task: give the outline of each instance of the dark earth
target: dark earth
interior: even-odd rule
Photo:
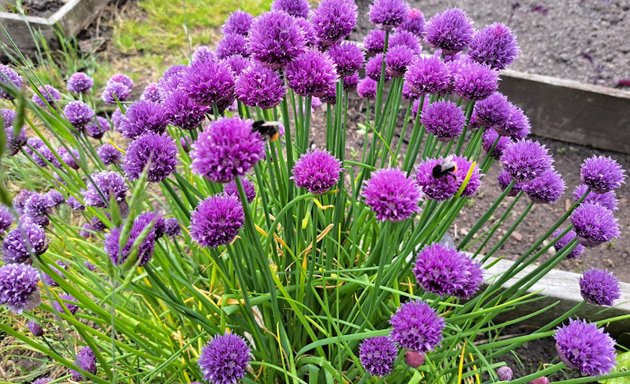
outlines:
[[[60,9],[67,1],[61,0],[24,0],[20,2],[24,12],[27,16],[37,16],[46,18],[50,16]],[[0,10],[2,10],[5,6],[8,11],[15,12],[16,10],[15,1],[11,0],[0,0]]]

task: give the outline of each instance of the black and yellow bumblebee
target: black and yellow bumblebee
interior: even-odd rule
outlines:
[[[432,169],[432,173],[433,177],[437,179],[451,175],[455,176],[455,174],[457,171],[457,165],[452,156],[447,156],[442,163],[438,164]]]
[[[279,136],[279,132],[278,127],[280,124],[279,122],[273,121],[258,120],[253,123],[253,131],[260,133],[264,137],[268,138],[271,142],[278,140]]]

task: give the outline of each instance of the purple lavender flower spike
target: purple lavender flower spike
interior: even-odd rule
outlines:
[[[418,211],[418,206],[421,196],[420,190],[411,178],[407,178],[406,174],[400,170],[391,168],[392,169],[381,169],[372,173],[371,177],[365,184],[362,190],[362,195],[366,203],[372,210],[378,220],[395,222],[406,220]]]
[[[17,263],[30,263],[30,256],[31,252],[35,255],[40,255],[46,252],[48,248],[48,240],[44,231],[41,227],[34,223],[27,221],[23,221],[16,227],[7,233],[4,239],[2,247],[3,253],[3,259],[6,264]]]
[[[227,333],[223,335],[217,335],[211,340],[206,345],[202,350],[198,363],[203,375],[204,379],[216,384],[234,384],[240,381],[246,374],[250,359],[250,350],[244,339],[239,336],[234,334]]]
[[[386,72],[389,76],[394,77],[402,77],[406,73],[407,69],[414,59],[413,54],[408,47],[404,46],[393,46],[386,54],[385,58],[386,66]]]
[[[225,35],[232,34],[237,34],[247,36],[250,30],[252,24],[254,20],[254,17],[248,13],[240,10],[237,10],[230,15],[223,26],[223,32]]]
[[[84,347],[76,354],[75,365],[81,369],[93,375],[97,373],[96,357],[90,347]],[[74,380],[79,381],[84,381],[85,377],[80,373],[71,369],[71,374]]]
[[[382,53],[378,53],[369,59],[366,64],[365,69],[366,78],[367,77],[377,82],[380,80],[382,72],[382,67],[383,59],[384,55]],[[391,79],[391,75],[385,70],[384,77],[384,81],[388,81]]]
[[[501,157],[501,161],[506,171],[508,171],[513,178],[520,181],[527,181],[537,178],[552,167],[553,160],[549,154],[546,147],[537,142],[529,140],[520,140],[509,145],[505,148]]]
[[[338,44],[336,44],[330,47],[327,52],[330,57],[333,61],[336,67],[337,74],[341,77],[351,76],[363,67],[363,54],[360,48],[354,43],[345,41]]]
[[[398,353],[398,349],[393,341],[389,337],[383,336],[364,339],[359,348],[359,356],[362,364],[365,369],[370,375],[382,377],[388,375],[393,369],[393,365]]]
[[[106,165],[115,164],[119,164],[122,159],[122,155],[120,151],[110,144],[104,144],[98,149],[97,153],[102,162]]]
[[[599,156],[593,156],[583,162],[581,169],[581,181],[597,193],[604,193],[619,188],[625,181],[625,173],[621,166],[613,159],[609,157]]]
[[[283,11],[296,18],[300,18],[307,19],[310,11],[310,6],[308,0],[274,0],[271,5],[271,9],[274,11]]]
[[[0,305],[7,305],[9,309],[15,313],[20,314],[24,311],[32,310],[40,304],[40,296],[38,287],[39,277],[37,270],[29,265],[23,264],[6,264],[0,268]]]
[[[219,105],[232,97],[234,92],[234,81],[230,71],[226,64],[221,62],[206,62],[194,64],[187,70],[182,84],[189,97],[199,104],[211,106],[215,104]]]
[[[431,57],[421,57],[415,60],[409,67],[405,75],[405,82],[408,83],[410,88],[420,94],[432,94],[444,92],[448,88],[450,81],[450,77],[448,69],[444,63],[438,58],[433,56]]]
[[[252,25],[249,37],[249,44],[248,48],[252,57],[267,66],[273,69],[283,68],[291,61],[303,52],[305,47],[305,42],[302,30],[298,25],[293,17],[284,12],[278,11],[270,11],[262,14],[255,19]]]
[[[424,194],[430,199],[438,201],[444,201],[454,197],[461,185],[462,180],[458,173],[452,173],[435,178],[433,174],[433,169],[437,166],[444,163],[445,159],[426,159],[417,166],[416,173],[416,181]]]
[[[193,212],[191,216],[190,232],[193,239],[199,244],[206,247],[216,247],[230,243],[237,235],[244,222],[244,214],[242,206],[239,200],[235,197],[230,195],[222,196],[213,196],[201,202]]]
[[[587,322],[582,320],[575,320],[571,319],[569,324],[562,326],[558,328],[555,335],[556,345],[556,349],[561,360],[570,368],[578,370],[582,375],[589,376],[603,375],[611,372],[616,363],[615,342],[602,328],[598,328],[596,324]]]
[[[422,114],[421,121],[428,132],[434,135],[441,141],[448,141],[459,136],[462,132],[466,122],[466,118],[462,109],[453,102],[449,101],[438,101],[428,105]]]
[[[97,140],[102,138],[105,134],[105,133],[111,129],[110,125],[107,119],[101,116],[97,116],[94,122],[90,123],[85,127],[85,131],[86,135]]]
[[[462,298],[471,298],[477,291],[482,281],[483,275],[481,270],[481,266],[465,254],[454,249],[448,248],[440,244],[433,244],[424,248],[417,256],[415,266],[413,270],[419,285],[426,291],[434,293],[441,296],[450,295]]]
[[[499,136],[497,132],[493,129],[486,129],[483,134],[482,139],[482,145],[487,154],[492,148],[492,151],[491,155],[494,159],[499,160],[503,153],[505,149],[512,141],[507,137],[503,136]]]
[[[114,198],[119,205],[125,201],[128,190],[128,188],[122,176],[116,172],[106,171],[91,175],[91,178],[94,183],[87,181],[87,188],[83,193],[84,200],[86,205],[104,208],[108,206],[111,198]],[[97,190],[94,184],[99,188]]]
[[[242,176],[260,160],[264,158],[264,140],[259,133],[252,131],[252,122],[236,118],[225,118],[214,122],[202,132],[195,143],[191,154],[193,171],[215,182],[227,183],[237,176]]]
[[[158,85],[156,82],[151,82],[153,83],[150,83],[145,87],[141,96],[141,99],[157,103],[161,103],[163,100],[163,98]]]
[[[337,79],[337,75],[334,64],[327,54],[312,50],[308,50],[298,56],[290,63],[287,66],[285,74],[289,86],[298,94],[304,96],[313,96],[320,97],[326,94],[327,90],[334,86]]]
[[[574,210],[571,216],[571,221],[579,239],[580,243],[586,247],[594,247],[598,245],[609,241],[620,236],[620,232],[618,223],[612,211],[596,203],[584,202]]]
[[[30,332],[36,337],[40,337],[44,335],[44,331],[40,324],[34,321],[30,320],[27,322],[27,326]]]
[[[5,207],[4,206],[0,206],[0,238],[2,238],[5,232],[10,228],[13,223],[13,216],[9,210]]]
[[[46,108],[50,107],[55,108],[58,102],[61,98],[61,93],[57,89],[50,85],[45,85],[42,87],[38,88],[39,94],[35,93],[32,97],[32,101],[42,108]]]
[[[424,15],[422,11],[416,8],[410,8],[407,16],[407,20],[397,28],[397,31],[404,30],[412,33],[419,38],[423,38],[425,31],[425,20]]]
[[[418,37],[412,33],[407,31],[402,30],[398,30],[389,38],[389,48],[401,46],[407,47],[412,55],[419,55],[421,52],[421,48]]]
[[[238,77],[235,84],[235,92],[238,99],[246,105],[253,107],[257,106],[262,109],[269,109],[278,105],[284,96],[285,92],[283,81],[276,72],[260,64],[253,63],[250,67],[244,70]]]
[[[615,191],[609,191],[601,194],[595,193],[589,193],[586,197],[584,201],[599,204],[605,207],[614,212],[618,210],[618,201],[616,197]],[[585,184],[580,184],[575,188],[573,195],[573,199],[576,201],[580,199],[586,192],[588,188]]]
[[[589,303],[596,305],[607,306],[612,306],[615,300],[620,299],[620,284],[618,279],[611,273],[605,270],[597,269],[590,269],[584,272],[579,282],[581,294],[584,300]]]
[[[230,56],[236,55],[240,55],[244,57],[248,57],[249,53],[247,47],[247,40],[244,36],[237,34],[228,34],[221,40],[217,46],[216,55],[219,60],[224,59]]]
[[[392,327],[391,337],[401,347],[420,352],[427,352],[432,350],[442,341],[442,332],[444,328],[444,322],[429,305],[422,301],[412,301],[403,304],[391,318],[390,323]]]
[[[168,118],[165,109],[162,105],[147,101],[141,100],[133,103],[127,108],[125,117],[121,122],[119,130],[124,136],[133,139],[148,132],[160,133],[164,132],[168,122]]]
[[[350,0],[322,0],[317,9],[315,9],[311,18],[316,34],[320,42],[326,46],[332,45],[342,40],[349,35],[356,25],[357,17],[357,7],[354,1]]]
[[[64,113],[69,122],[78,130],[81,131],[84,129],[87,124],[91,122],[95,115],[94,111],[86,104],[80,101],[71,101],[64,109]]]
[[[390,30],[401,25],[407,20],[409,9],[407,2],[404,0],[374,0],[369,9],[369,20],[374,24],[385,30]]]
[[[452,55],[465,49],[472,40],[473,32],[472,22],[461,9],[453,8],[437,14],[430,19],[426,27],[426,38],[427,42],[436,48],[442,49],[445,54]]]
[[[0,63],[0,82],[8,86],[12,86],[16,88],[21,88],[23,83],[22,77],[13,69],[9,66]],[[13,97],[2,88],[0,88],[0,99],[13,100]]]
[[[364,38],[363,42],[364,48],[369,56],[380,53],[383,53],[384,49],[385,32],[379,29],[375,29],[368,32]]]
[[[298,160],[292,170],[293,175],[292,178],[297,186],[301,188],[306,188],[311,194],[321,194],[326,192],[335,185],[339,180],[341,169],[341,162],[325,150],[313,150],[302,155]]]
[[[247,178],[242,178],[241,180],[248,202],[251,203],[255,199],[256,195],[256,190],[254,184],[250,182]],[[237,187],[235,181],[231,181],[225,185],[224,190],[225,195],[230,195],[236,197],[238,200],[239,196]]]
[[[90,92],[93,86],[94,82],[92,78],[86,74],[82,72],[77,72],[70,76],[67,82],[67,90],[72,93],[81,94],[86,94]]]
[[[157,134],[151,132],[137,138],[128,146],[123,167],[126,175],[131,180],[137,180],[143,172],[145,168],[148,168],[147,179],[150,182],[161,182],[174,172],[177,166],[177,147],[174,141],[170,136]]]
[[[478,31],[474,34],[470,43],[469,52],[470,57],[476,62],[487,65],[496,70],[501,70],[506,68],[514,61],[518,54],[519,50],[517,41],[515,36],[509,28],[503,24],[499,23],[494,23]]]
[[[183,91],[174,91],[167,96],[163,103],[163,107],[170,123],[182,129],[189,130],[193,129],[201,125],[205,119],[206,115],[211,109],[207,106],[199,104],[192,99]]]
[[[525,192],[534,203],[547,204],[556,202],[564,193],[566,189],[566,185],[561,175],[553,170],[548,170],[535,179],[532,180],[525,184],[523,189]]]

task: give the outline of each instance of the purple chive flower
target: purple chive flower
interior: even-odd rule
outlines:
[[[70,196],[66,201],[67,204],[74,210],[84,210],[85,208],[74,196]]]
[[[479,188],[481,184],[481,175],[478,166],[474,166],[474,168],[472,171],[471,176],[466,185],[462,193],[462,197],[470,197],[474,195]],[[457,167],[456,173],[459,179],[464,182],[468,174],[473,166],[472,162],[465,158],[460,156],[454,155],[452,160],[456,163]]]
[[[473,261],[465,254],[454,249],[448,248],[440,244],[433,244],[424,248],[417,256],[414,271],[418,284],[426,291],[434,293],[441,296],[450,295],[462,298],[468,298],[474,295],[477,291],[483,279],[481,266]]]
[[[419,55],[421,51],[419,40],[417,36],[410,32],[402,30],[398,30],[389,38],[389,48],[401,46],[405,47],[409,50],[412,55]]]
[[[505,381],[509,381],[511,380],[513,376],[513,372],[511,368],[507,366],[503,366],[498,369],[497,370],[497,375],[499,379],[500,380]]]
[[[249,67],[252,62],[249,58],[244,57],[240,55],[232,55],[220,61],[227,66],[230,71],[232,75],[233,79],[236,79],[245,69]]]
[[[24,129],[20,129],[16,136],[13,127],[5,128],[5,134],[7,139],[6,148],[6,154],[9,156],[13,156],[17,154],[20,150],[27,142],[27,138],[26,133]]]
[[[381,169],[374,172],[369,180],[365,182],[362,192],[365,202],[372,210],[378,220],[385,221],[399,221],[406,220],[418,211],[418,206],[421,196],[420,190],[411,178],[407,178],[405,173],[398,169],[393,169]]]
[[[429,305],[422,301],[412,301],[404,304],[391,316],[390,323],[392,327],[391,337],[399,345],[404,348],[419,352],[427,352],[432,350],[439,344],[442,339],[442,331],[444,328],[444,322]]]
[[[478,31],[473,35],[468,52],[469,56],[476,62],[487,65],[496,70],[500,70],[504,69],[514,61],[518,54],[519,50],[516,37],[508,27],[500,23],[494,23]]]
[[[28,221],[23,221],[15,228],[8,232],[4,239],[2,247],[3,255],[3,259],[5,263],[30,263],[30,256],[31,252],[35,255],[40,255],[46,252],[48,248],[48,240],[44,231],[39,225]]]
[[[271,9],[274,11],[283,11],[294,17],[299,18],[307,19],[309,14],[310,6],[307,0],[274,0],[271,5]]]
[[[246,375],[250,359],[250,350],[243,338],[234,334],[227,333],[223,335],[217,335],[210,340],[202,350],[198,363],[203,375],[204,379],[216,384],[234,384],[240,381],[240,379]]]
[[[278,11],[270,11],[262,14],[255,19],[251,28],[248,47],[252,57],[267,66],[273,69],[283,68],[291,61],[304,51],[305,43],[304,37],[300,28],[293,17],[284,12]]]
[[[45,85],[37,89],[39,93],[35,93],[32,97],[32,101],[38,105],[43,108],[51,107],[56,108],[56,102],[61,99],[61,93],[57,89],[50,85]]]
[[[132,89],[125,84],[121,82],[108,82],[101,95],[101,100],[107,104],[115,105],[119,102],[123,102],[129,99],[131,95]]]
[[[510,103],[509,104],[510,113],[509,117],[504,124],[498,124],[493,127],[501,135],[510,137],[514,140],[520,140],[529,135],[531,128],[528,118],[520,108]]]
[[[322,95],[321,94],[321,98],[320,102],[325,103],[332,105],[336,105],[336,89],[334,86],[330,86],[326,92]]]
[[[168,68],[158,82],[158,85],[163,98],[172,92],[182,90],[184,80],[188,67],[183,65],[175,65]],[[200,51],[200,56],[204,57],[195,61],[195,54],[193,54],[193,63],[204,63],[207,61],[214,61],[214,57],[211,51],[207,53],[212,56],[206,60],[206,56],[201,54],[201,52],[205,52],[205,50],[201,50],[201,46],[195,52]]]
[[[171,236],[172,237],[177,236],[181,233],[181,229],[178,220],[175,218],[167,218],[169,219],[165,219],[164,226],[164,232],[167,236]]]
[[[107,165],[120,163],[122,156],[121,152],[112,145],[110,144],[104,144],[98,149],[97,153],[103,164]]]
[[[24,213],[24,207],[26,203],[26,202],[34,192],[27,190],[22,190],[14,197],[13,201],[13,205],[18,214],[21,215]]]
[[[12,86],[16,88],[21,88],[23,83],[22,77],[14,70],[10,66],[6,65],[0,63],[0,83],[2,83],[6,86]],[[0,88],[0,99],[13,100],[13,97],[2,88]]]
[[[242,178],[241,180],[246,197],[249,203],[250,203],[255,199],[256,195],[256,190],[254,184],[250,182],[247,178]],[[238,200],[239,196],[237,186],[235,181],[231,181],[225,185],[224,190],[225,195],[230,195],[236,197]]]
[[[566,185],[561,175],[554,170],[548,170],[535,179],[532,180],[525,184],[523,189],[525,192],[534,203],[547,204],[555,202],[563,195],[566,189]]]
[[[298,160],[292,170],[293,175],[292,178],[297,186],[301,188],[306,188],[311,194],[321,194],[326,192],[338,182],[341,171],[341,162],[325,150],[313,150],[302,155]]]
[[[9,210],[5,207],[4,206],[0,206],[0,238],[2,238],[3,234],[10,228],[13,223],[13,216]]]
[[[384,55],[382,53],[378,53],[369,59],[366,64],[365,69],[366,77],[367,77],[377,82],[379,81],[381,77],[383,60]],[[391,79],[391,75],[385,70],[384,77],[384,81],[388,81]]]
[[[520,181],[525,181],[537,178],[552,167],[553,160],[546,147],[539,143],[531,140],[521,140],[510,144],[505,148],[501,157],[501,161],[506,171],[508,171],[513,178]]]
[[[44,335],[44,331],[40,324],[34,321],[30,320],[27,322],[27,326],[30,332],[36,337],[40,337]]]
[[[3,124],[3,128],[8,130],[9,128],[13,128],[13,123],[15,119],[16,115],[16,113],[14,110],[2,108],[1,110],[0,108],[0,117],[2,120]]]
[[[31,384],[49,384],[52,380],[52,379],[45,377],[44,378],[40,378],[32,382]]]
[[[492,151],[491,155],[494,159],[499,160],[503,153],[505,149],[512,141],[507,137],[503,136],[499,136],[497,132],[493,129],[486,129],[483,134],[482,139],[482,145],[487,154],[492,148]]]
[[[223,26],[223,33],[226,35],[233,34],[237,34],[247,36],[250,30],[252,24],[254,20],[254,17],[248,13],[240,10],[237,10],[230,15]]]
[[[58,156],[59,155],[64,163],[71,169],[78,170],[80,167],[79,163],[76,162],[80,160],[80,153],[75,149],[71,147],[69,151],[65,147],[61,147],[57,149]]]
[[[48,200],[49,198],[54,207],[58,206],[65,202],[65,198],[61,193],[54,189],[49,190],[45,195]]]
[[[107,131],[111,128],[109,123],[105,117],[97,116],[94,122],[90,123],[85,127],[85,131],[86,135],[95,139],[101,139]]]
[[[76,354],[75,365],[81,369],[93,375],[95,375],[97,371],[96,358],[91,348],[89,347],[84,347]],[[71,369],[71,374],[74,380],[79,381],[83,381],[84,376],[80,373]]]
[[[93,206],[103,208],[107,207],[112,197],[119,204],[125,201],[128,190],[128,188],[122,176],[116,172],[105,171],[91,175],[92,181],[88,180],[87,183],[87,188],[83,193],[84,201],[87,206]]]
[[[151,227],[142,241],[137,246],[137,259],[140,266],[147,264],[150,260],[153,254],[156,238],[158,237],[156,233],[159,225],[163,225],[163,219],[153,212],[145,212],[134,219],[126,244],[120,250],[120,237],[122,233],[122,227],[113,228],[105,238],[104,247],[106,252],[109,256],[114,264],[120,265],[126,262],[134,249],[134,245],[144,231],[151,225]]]
[[[49,265],[49,266],[55,273],[57,275],[63,279],[66,275],[62,272],[67,269],[67,265],[61,261],[57,261],[55,265]],[[41,272],[41,278],[47,285],[52,287],[59,286],[59,284],[49,275],[45,273]]]
[[[157,134],[152,132],[136,138],[128,147],[125,157],[124,168],[126,176],[131,180],[137,180],[143,172],[145,168],[148,168],[147,179],[150,182],[161,182],[176,170],[177,162],[177,147],[174,141],[170,136]]]
[[[448,69],[442,60],[434,56],[429,57],[420,57],[413,62],[409,67],[405,75],[405,81],[411,89],[421,94],[441,93],[447,89],[450,81],[450,77]]]
[[[598,204],[584,202],[574,210],[571,216],[571,221],[577,234],[580,243],[586,247],[594,247],[598,245],[611,240],[620,236],[620,232],[618,223],[612,211]]]
[[[73,315],[79,310],[78,301],[72,296],[68,294],[62,294],[58,296],[60,300],[53,303],[53,306],[56,311],[60,313],[66,313],[61,303],[67,308],[69,312]]]
[[[162,93],[161,95],[160,89],[157,83],[153,82],[152,82],[145,87],[141,96],[141,99],[157,103],[161,103],[163,100]]]
[[[351,76],[363,67],[363,54],[360,48],[354,43],[345,41],[338,44],[336,44],[330,47],[327,52],[330,57],[336,66],[337,74],[341,77]]]
[[[10,310],[18,314],[36,308],[40,303],[40,296],[38,287],[39,277],[38,271],[29,265],[23,264],[6,264],[0,268],[0,304],[7,305]]]
[[[374,0],[369,9],[369,21],[385,30],[389,30],[399,26],[407,20],[409,9],[407,2],[404,0]]]
[[[416,173],[416,181],[423,193],[430,199],[438,201],[444,201],[453,197],[459,189],[463,180],[459,177],[459,172],[450,173],[436,178],[433,174],[433,169],[437,166],[442,164],[447,161],[444,159],[426,159],[417,166]],[[468,168],[464,171],[467,172]]]
[[[218,43],[216,51],[217,58],[221,60],[234,55],[240,55],[244,57],[248,57],[249,53],[247,49],[247,40],[244,36],[237,34],[228,34]]]
[[[493,94],[498,89],[498,73],[485,65],[474,62],[464,61],[457,66],[457,70],[452,75],[455,93],[467,100],[482,100]]]
[[[192,145],[193,143],[191,138],[187,136],[182,136],[180,139],[180,144],[184,152],[189,153]]]
[[[376,95],[377,91],[377,82],[369,78],[361,79],[357,85],[357,92],[360,97],[370,99],[374,99]]]
[[[300,29],[305,42],[305,47],[311,47],[317,44],[317,37],[313,25],[309,20],[302,18],[296,18],[295,21]]]
[[[93,79],[85,73],[81,72],[76,72],[70,76],[67,82],[67,90],[72,93],[85,94],[90,92],[94,83]]]
[[[317,36],[320,42],[327,46],[332,45],[344,39],[354,29],[357,19],[357,7],[354,1],[350,0],[322,0],[318,8],[314,10],[311,20]]]
[[[426,29],[426,39],[428,43],[435,47],[443,50],[445,54],[451,55],[463,50],[468,46],[472,39],[473,33],[472,21],[467,16],[462,9],[453,8],[437,14],[429,20]]]
[[[625,173],[621,166],[613,159],[609,157],[599,156],[594,156],[585,160],[581,167],[581,181],[589,187],[593,191],[597,193],[604,193],[619,188],[625,181]]]
[[[69,122],[78,130],[83,130],[87,124],[91,122],[95,115],[94,111],[86,104],[80,101],[71,101],[64,109],[64,113]]]
[[[210,106],[214,104],[222,104],[226,100],[231,98],[234,92],[234,81],[227,65],[221,62],[205,62],[194,64],[187,69],[183,82],[183,85],[189,97],[199,104]]]
[[[424,35],[425,29],[425,20],[424,15],[422,11],[416,8],[410,8],[407,15],[407,20],[398,27],[396,31],[404,30],[412,33],[421,39]]]
[[[601,194],[595,193],[589,193],[584,201],[599,204],[607,208],[612,211],[618,211],[618,201],[616,195],[614,191],[609,191]],[[589,188],[584,184],[580,184],[575,188],[573,195],[573,199],[576,201],[580,199],[586,192]]]
[[[133,139],[148,132],[160,133],[164,132],[168,122],[168,118],[165,109],[162,105],[144,100],[140,100],[133,103],[127,108],[125,117],[121,122],[119,130],[124,136]]]
[[[276,72],[260,64],[254,63],[240,74],[236,80],[235,85],[235,92],[238,99],[246,105],[253,107],[257,106],[262,109],[269,109],[278,105],[284,96],[285,92],[283,81]]]
[[[466,118],[462,109],[453,102],[449,101],[437,101],[428,105],[421,116],[421,121],[428,132],[434,135],[441,141],[448,141],[459,136],[462,132],[466,122]]]
[[[592,268],[583,273],[583,274],[579,281],[581,295],[586,302],[596,305],[607,306],[612,306],[614,301],[620,298],[620,287],[619,280],[611,273],[605,270],[597,269]]]
[[[473,113],[476,123],[482,127],[495,129],[497,127],[505,127],[509,121],[512,111],[508,99],[503,94],[496,92],[475,104]],[[508,137],[511,134],[507,134]]]
[[[191,154],[193,171],[215,182],[227,183],[237,176],[242,176],[260,160],[264,158],[264,141],[261,135],[256,132],[252,131],[252,122],[235,117],[233,118],[224,118],[214,122],[202,132],[195,143]]]
[[[385,36],[385,32],[379,29],[375,29],[368,32],[364,38],[363,43],[366,51],[368,55],[373,55],[379,53],[383,53],[384,49]]]
[[[611,372],[616,363],[615,342],[602,328],[598,328],[596,324],[587,322],[583,320],[575,320],[571,319],[568,325],[565,325],[558,328],[555,335],[556,345],[556,349],[561,360],[570,368],[578,370],[582,375],[589,376],[603,375]]]
[[[358,86],[359,80],[358,74],[352,74],[354,75],[343,77],[343,82],[344,90],[351,91],[356,90],[357,86]]]
[[[398,349],[393,341],[389,337],[383,336],[364,339],[359,348],[359,356],[362,364],[366,371],[370,373],[373,376],[385,376],[392,372],[394,362],[398,353]]]
[[[163,107],[165,111],[168,120],[172,124],[182,129],[191,130],[201,125],[210,109],[208,106],[199,104],[192,99],[183,91],[174,91],[167,96],[163,103]]]
[[[395,46],[388,50],[385,57],[386,67],[386,73],[392,77],[402,77],[406,72],[408,67],[414,59],[413,54],[408,47],[404,46]]]
[[[244,222],[244,214],[242,206],[240,202],[236,197],[229,195],[223,196],[217,195],[206,199],[200,203],[194,211],[191,216],[190,232],[193,239],[199,244],[206,247],[216,247],[230,243],[237,235]]]
[[[123,84],[129,88],[133,88],[134,84],[133,80],[128,76],[124,74],[120,73],[117,73],[111,76],[107,83],[114,83],[114,82]]]
[[[34,223],[42,227],[46,227],[49,223],[48,215],[54,205],[54,204],[46,195],[38,193],[34,193],[29,197],[24,206],[24,215]]]
[[[113,126],[115,130],[120,132],[120,128],[125,118],[125,116],[123,113],[120,109],[117,109],[113,111],[111,115],[111,119]]]
[[[337,75],[334,64],[330,57],[326,54],[313,50],[307,50],[292,61],[287,66],[285,74],[289,86],[298,94],[304,96],[315,96],[320,97],[324,95],[328,89],[334,86],[337,79]]]
[[[58,160],[51,151],[46,145],[43,141],[37,138],[29,138],[27,141],[27,147],[25,150],[33,159],[35,163],[42,167],[46,167],[50,163],[57,168],[61,166]]]

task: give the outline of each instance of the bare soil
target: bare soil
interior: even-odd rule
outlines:
[[[21,0],[21,6],[25,14],[29,16],[37,16],[46,18],[52,15],[62,7],[66,2],[66,0]],[[0,11],[4,10],[10,12],[17,12],[16,0],[0,0]]]

